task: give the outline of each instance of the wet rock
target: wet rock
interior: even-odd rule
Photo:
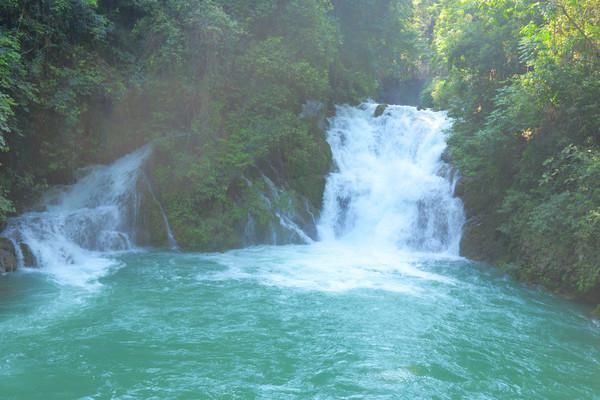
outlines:
[[[37,262],[35,257],[30,247],[25,243],[20,243],[19,245],[23,259],[23,266],[26,267],[38,267]]]
[[[382,115],[385,111],[388,105],[386,104],[379,104],[376,108],[373,116],[376,117],[378,117]]]
[[[446,163],[451,164],[452,164],[452,161],[449,150],[447,147],[443,152],[441,156],[441,160]]]
[[[4,238],[0,238],[0,273],[5,272],[14,272],[17,268],[17,259],[14,246],[12,242],[8,239]]]

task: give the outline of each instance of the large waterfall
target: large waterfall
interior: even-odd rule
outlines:
[[[113,265],[111,261],[101,256],[100,252],[127,250],[133,248],[135,241],[135,224],[138,208],[138,197],[137,184],[141,174],[141,166],[151,150],[148,145],[106,166],[96,166],[87,168],[82,176],[74,185],[55,189],[47,194],[39,211],[29,212],[9,220],[7,227],[3,234],[14,242],[21,265],[27,258],[20,243],[25,244],[44,271],[60,281],[77,285],[86,284],[91,280],[104,274],[106,269]]]
[[[375,116],[376,104],[366,103],[356,107],[338,106],[336,116],[331,119],[327,138],[332,150],[335,168],[328,178],[325,191],[322,215],[318,229],[321,240],[341,239],[363,245],[392,245],[403,250],[425,252],[440,252],[457,254],[464,217],[461,201],[453,195],[456,180],[451,168],[441,159],[446,146],[444,131],[449,123],[445,113],[422,110],[406,106],[388,106],[381,115]]]

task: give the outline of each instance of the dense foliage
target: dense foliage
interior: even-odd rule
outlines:
[[[436,21],[431,39],[438,75],[430,87],[431,97],[437,107],[446,108],[456,120],[450,142],[450,155],[465,177],[460,188],[470,218],[463,242],[463,250],[468,256],[503,263],[520,277],[581,298],[600,301],[600,198],[600,69],[600,2],[596,0],[555,0],[551,1],[511,0],[484,1],[480,0],[444,1],[435,2],[430,10]]]
[[[263,174],[288,188],[291,208],[305,196],[312,207],[318,209],[330,155],[319,126],[333,103],[340,101],[357,101],[375,93],[382,79],[409,77],[416,70],[411,46],[415,33],[410,24],[410,1],[373,0],[364,1],[295,0],[226,1],[216,0],[42,0],[35,2],[11,0],[0,3],[0,143],[2,170],[0,177],[0,219],[31,203],[47,184],[70,182],[77,167],[94,162],[105,162],[154,139],[156,150],[147,172],[170,218],[180,245],[208,249],[239,245],[239,227],[250,217],[267,225],[266,211],[257,198],[260,187],[265,185]],[[312,111],[301,114],[305,104],[313,104]]]

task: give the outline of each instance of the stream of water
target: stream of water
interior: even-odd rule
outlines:
[[[319,241],[305,245],[261,246],[210,254],[138,249],[135,245],[135,188],[147,149],[141,149],[106,167],[95,167],[76,184],[49,197],[43,209],[12,219],[3,235],[28,244],[41,266],[0,277],[0,398],[5,399],[575,399],[600,399],[600,326],[588,317],[589,309],[518,284],[491,268],[458,257],[458,245],[464,219],[461,201],[453,196],[456,176],[444,161],[446,114],[390,105],[381,117],[374,117],[375,103],[355,107],[339,107],[327,133],[335,164],[327,181],[321,218],[318,223]]]

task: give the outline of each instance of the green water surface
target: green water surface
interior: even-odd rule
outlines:
[[[536,290],[521,287],[491,269],[459,259],[350,250],[317,245],[252,248],[220,254],[191,254],[171,252],[139,252],[115,256],[116,264],[99,281],[87,286],[69,286],[42,271],[17,273],[0,277],[0,399],[496,399],[600,399],[600,327],[588,317],[589,310]]]

